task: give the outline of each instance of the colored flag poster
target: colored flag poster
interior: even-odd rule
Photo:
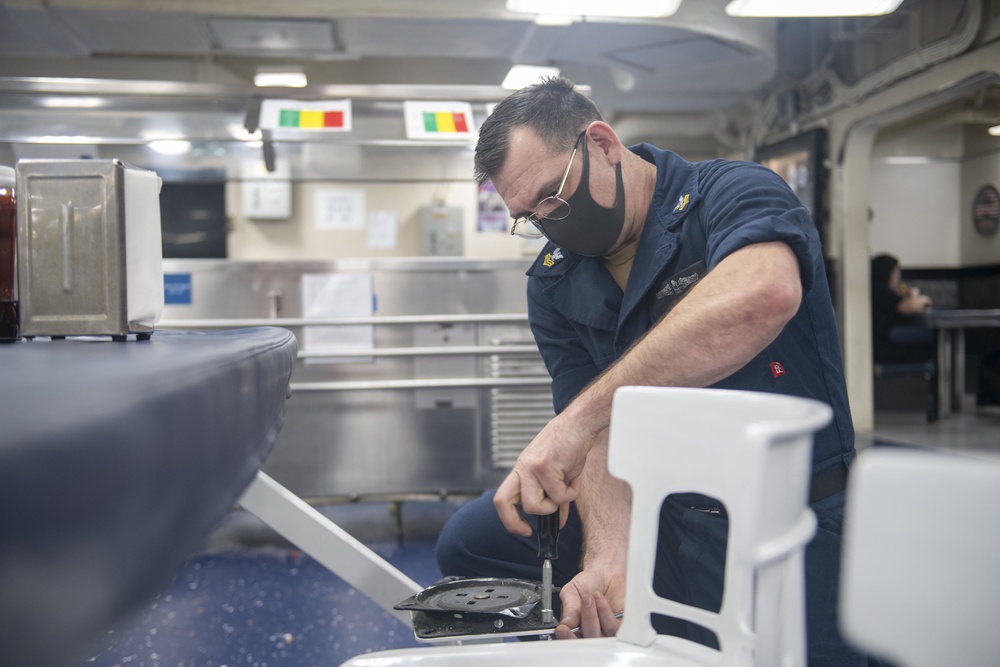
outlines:
[[[259,124],[261,128],[275,130],[335,131],[343,132],[350,131],[352,127],[352,109],[350,100],[335,100],[313,101],[269,99],[262,101]]]
[[[474,137],[476,133],[472,115],[471,105],[467,103],[444,101],[440,102],[404,101],[404,113],[407,139],[416,139],[467,140]]]

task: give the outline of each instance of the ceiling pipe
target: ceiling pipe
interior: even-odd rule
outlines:
[[[766,138],[774,134],[775,126],[781,120],[779,98],[802,86],[816,90],[827,85],[832,92],[829,103],[818,106],[790,121],[790,134],[797,134],[801,128],[821,126],[830,115],[850,106],[857,105],[875,93],[930,67],[960,55],[972,46],[980,30],[983,13],[982,0],[965,0],[966,19],[961,30],[951,36],[941,39],[899,58],[861,78],[854,85],[847,85],[828,67],[802,81],[770,94],[761,103],[755,114],[755,118],[747,134],[753,146],[761,146]]]

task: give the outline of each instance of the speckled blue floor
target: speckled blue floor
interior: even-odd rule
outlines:
[[[202,551],[191,559],[166,590],[111,631],[95,647],[91,657],[79,667],[279,667],[334,667],[352,656],[375,650],[419,646],[410,630],[307,555],[280,539],[250,514],[234,510]],[[402,515],[402,537],[397,536],[398,525],[387,504],[360,504],[319,508],[323,513],[424,587],[441,578],[433,553],[437,532],[458,503],[405,503]]]

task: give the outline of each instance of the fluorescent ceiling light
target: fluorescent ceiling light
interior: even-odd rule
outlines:
[[[298,88],[307,86],[307,78],[304,72],[298,71],[259,71],[254,76],[254,84],[258,87],[294,87]]]
[[[238,123],[235,123],[227,125],[227,130],[233,138],[239,141],[258,141],[262,139],[262,134],[259,128],[254,132],[250,133],[244,125]]]
[[[880,159],[881,162],[885,164],[896,165],[924,165],[931,164],[934,160],[925,156],[887,156]]]
[[[45,135],[30,138],[30,143],[45,144],[94,144],[100,139],[96,137],[81,135]]]
[[[557,14],[537,14],[534,19],[534,23],[539,26],[568,26],[573,24],[580,16]]]
[[[526,65],[514,65],[508,72],[501,85],[504,89],[517,90],[536,83],[543,77],[551,77],[558,76],[560,72],[559,68],[553,67],[534,66]]]
[[[678,10],[681,0],[506,0],[507,11],[534,14],[600,16],[638,18],[659,18],[671,16]]]
[[[988,133],[993,136],[1000,136],[1000,125],[996,125],[994,126],[993,126],[988,129]]]
[[[95,97],[68,96],[66,97],[45,97],[40,100],[41,105],[47,108],[98,108],[105,105],[102,99]]]
[[[148,147],[154,151],[166,155],[177,156],[186,154],[190,152],[192,148],[191,142],[184,140],[156,140],[148,142]]]
[[[876,16],[888,14],[897,9],[903,0],[732,0],[725,8],[727,15],[739,17],[761,17],[792,18],[801,17],[808,18],[846,16]]]

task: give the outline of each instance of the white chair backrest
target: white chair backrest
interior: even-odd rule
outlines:
[[[952,665],[970,667],[1000,665],[1000,518],[1000,456],[881,447],[861,453],[852,470],[848,488],[840,598],[840,626],[846,639],[864,650],[905,667]]]
[[[726,390],[649,387],[623,387],[615,393],[610,433],[609,471],[630,483],[633,493],[625,613],[618,640],[648,647],[657,637],[649,617],[654,612],[693,622],[714,631],[721,645],[720,665],[772,665],[805,664],[803,548],[815,532],[815,518],[808,506],[813,433],[831,421],[832,410],[820,402],[780,395]],[[652,586],[660,508],[667,495],[689,492],[701,493],[722,501],[730,520],[723,603],[718,614],[655,596]]]

